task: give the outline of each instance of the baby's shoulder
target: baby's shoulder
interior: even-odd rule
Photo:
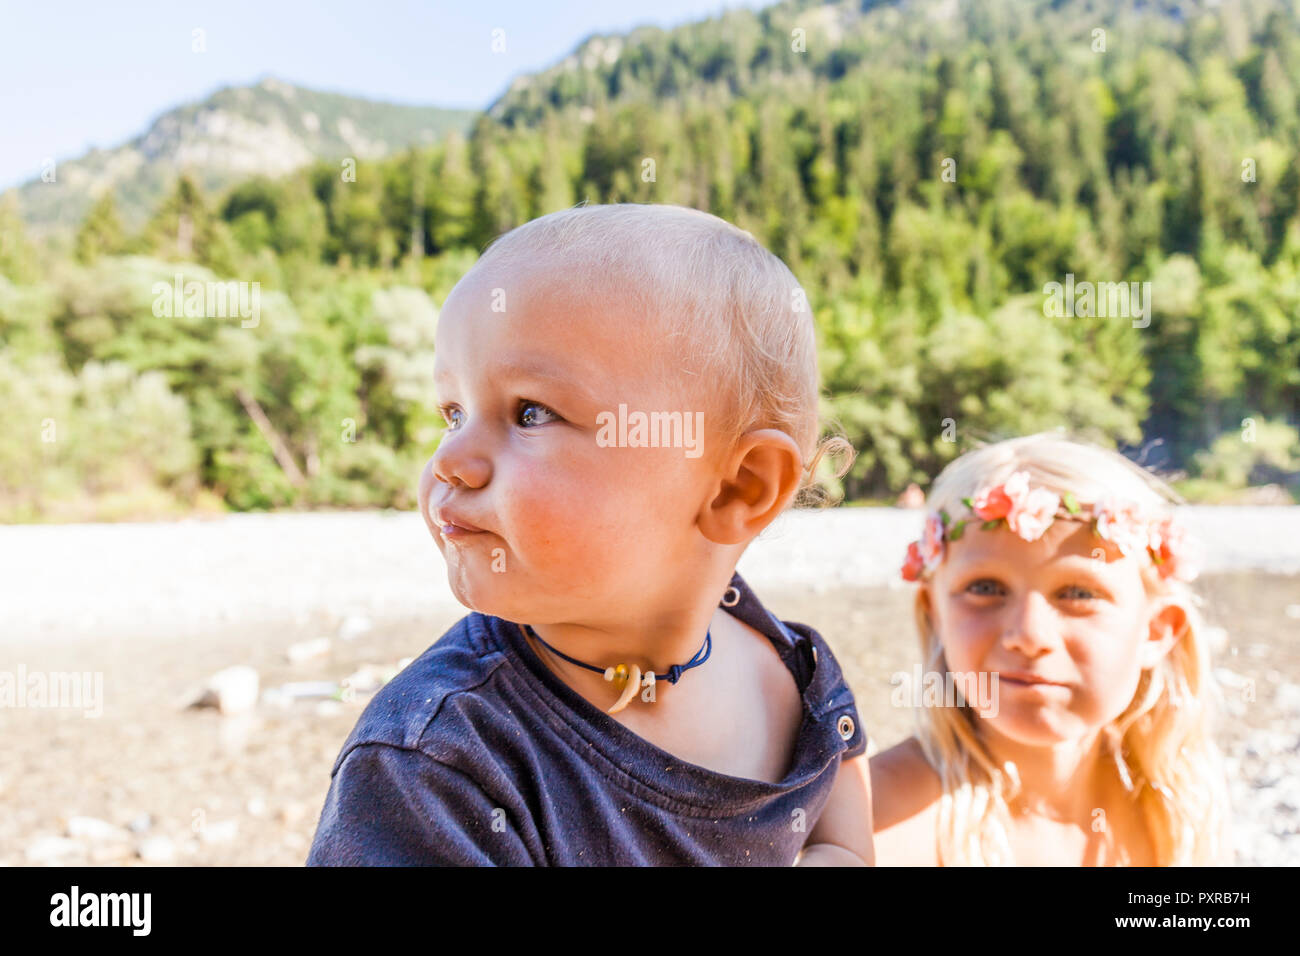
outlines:
[[[878,865],[905,865],[936,866],[935,841],[936,814],[942,790],[939,778],[925,757],[918,739],[910,738],[870,758],[873,828]]]
[[[470,614],[459,621],[431,646],[376,692],[364,709],[339,755],[335,768],[352,748],[365,744],[385,744],[406,749],[429,750],[430,743],[436,740],[442,725],[459,722],[447,716],[449,703],[466,694],[474,695],[482,692],[506,657],[485,636],[483,623]],[[456,707],[457,717],[464,708]]]

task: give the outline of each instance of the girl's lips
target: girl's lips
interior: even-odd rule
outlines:
[[[1025,672],[998,672],[999,683],[1004,682],[1014,686],[1037,687],[1055,687],[1066,688],[1065,684],[1047,679],[1038,675]]]

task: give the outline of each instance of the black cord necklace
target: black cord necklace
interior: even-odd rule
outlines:
[[[603,675],[605,680],[614,683],[621,691],[620,697],[608,713],[617,713],[626,707],[639,688],[643,702],[651,703],[655,701],[656,673],[648,670],[643,675],[637,665],[619,664],[611,667],[601,668],[573,658],[548,644],[529,625],[522,625],[526,635],[530,635],[553,653],[571,663]],[[684,672],[705,662],[711,654],[711,628],[701,648],[691,660],[683,665],[671,665],[664,677],[669,683],[676,684]]]

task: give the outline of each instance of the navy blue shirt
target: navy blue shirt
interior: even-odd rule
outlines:
[[[800,689],[804,712],[790,769],[779,784],[731,776],[680,760],[630,731],[563,683],[532,651],[517,624],[477,613],[466,616],[371,699],[337,758],[307,865],[792,865],[824,807],[842,758],[864,754],[866,742],[853,697],[829,648],[813,628],[776,619],[736,574],[731,581],[741,599],[726,611],[771,639]]]

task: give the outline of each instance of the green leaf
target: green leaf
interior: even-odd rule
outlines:
[[[1067,491],[1062,497],[1063,502],[1067,511],[1072,514],[1076,514],[1080,511],[1080,507],[1076,498],[1073,493]]]
[[[1002,519],[995,519],[993,520],[983,522],[981,526],[983,530],[992,530],[998,527]]]
[[[953,527],[950,532],[948,537],[949,541],[956,541],[960,539],[962,535],[966,521],[958,521]]]

